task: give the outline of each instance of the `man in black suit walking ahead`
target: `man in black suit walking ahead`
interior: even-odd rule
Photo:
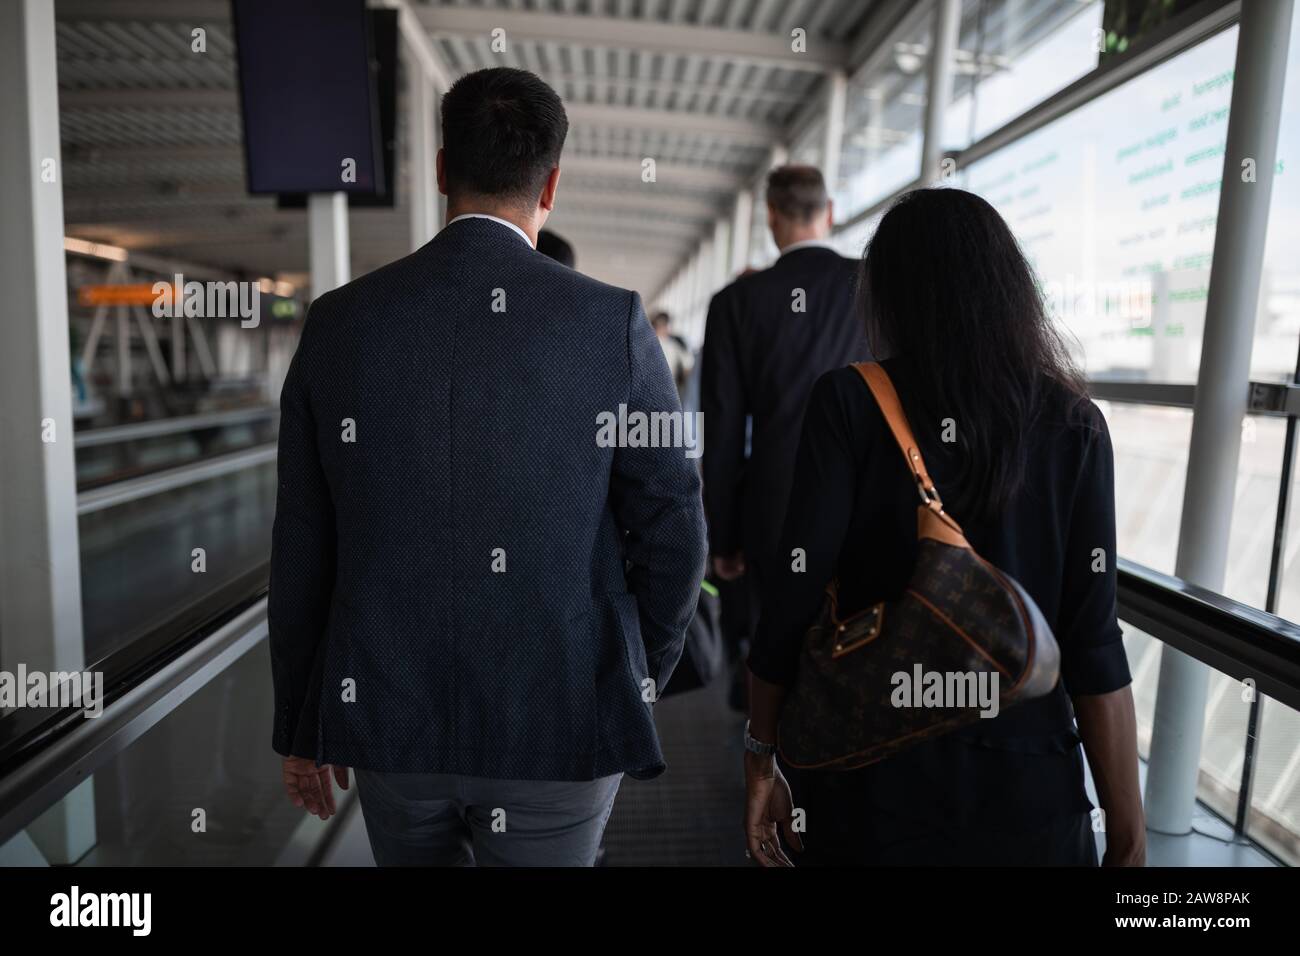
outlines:
[[[665,770],[651,709],[677,662],[702,579],[706,554],[699,478],[693,449],[636,440],[645,430],[612,429],[607,422],[681,416],[675,386],[638,294],[594,281],[535,251],[536,239],[556,201],[567,118],[557,94],[529,72],[498,67],[465,75],[444,95],[437,172],[451,221],[433,240],[412,254],[315,300],[283,389],[269,609],[275,712],[273,739],[290,799],[325,818],[335,810],[331,776],[343,787],[354,767],[371,847],[379,864],[591,864],[623,773],[646,779]]]
[[[854,307],[858,261],[840,255],[830,243],[833,208],[820,170],[807,165],[788,165],[771,170],[766,185],[768,224],[781,255],[771,267],[741,276],[713,296],[708,312],[702,358],[701,407],[710,432],[704,458],[704,491],[713,571],[722,580],[747,579],[750,633],[756,625],[765,570],[775,562],[797,560],[795,556],[776,554],[805,408],[813,385],[824,372],[870,357]]]

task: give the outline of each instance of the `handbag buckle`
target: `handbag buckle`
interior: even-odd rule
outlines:
[[[835,641],[832,647],[831,657],[834,659],[854,651],[877,637],[880,633],[883,621],[884,602],[882,602],[865,609],[846,621],[837,625],[835,632]],[[851,624],[860,620],[870,622],[863,632],[850,636],[846,633]]]

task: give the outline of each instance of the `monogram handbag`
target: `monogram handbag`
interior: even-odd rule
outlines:
[[[796,681],[784,703],[779,723],[778,746],[782,758],[794,767],[846,770],[863,766],[998,712],[1009,705],[1050,693],[1059,678],[1059,647],[1039,608],[1020,584],[974,552],[956,521],[945,512],[888,374],[876,362],[855,365],[875,398],[915,480],[922,502],[917,511],[918,554],[910,580],[902,595],[842,618],[837,607],[837,582],[831,581],[819,618],[805,634]]]

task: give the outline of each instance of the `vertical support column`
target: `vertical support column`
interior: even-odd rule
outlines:
[[[62,181],[55,60],[53,0],[20,0],[0,5],[0,118],[6,132],[0,139],[0,157],[9,174],[0,178],[0,204],[6,211],[0,219],[0,279],[9,303],[0,360],[0,432],[3,436],[4,477],[0,484],[0,535],[7,544],[0,552],[0,655],[5,667],[76,669],[83,664],[80,583],[66,280],[63,241]]]
[[[1242,421],[1247,409],[1248,381],[1279,132],[1293,0],[1253,0],[1242,7],[1219,207],[1175,572],[1193,583],[1218,591],[1223,585],[1240,450]],[[1209,672],[1206,666],[1166,645],[1162,653],[1146,792],[1147,825],[1158,832],[1178,834],[1190,832],[1196,792]],[[1253,161],[1254,181],[1244,181],[1243,162]]]
[[[63,231],[62,185],[53,0],[13,0],[0,6],[0,167],[7,172],[0,180],[0,283],[8,300],[0,362],[0,442],[5,460],[0,484],[0,598],[0,668],[72,672],[84,668],[71,386],[71,370]],[[50,863],[71,863],[94,844],[93,785],[88,780],[49,810],[29,834]]]
[[[730,232],[730,222],[725,216],[718,218],[715,222],[712,247],[713,251],[710,295],[725,286],[729,280],[730,250],[729,246]]]
[[[922,163],[919,173],[922,183],[931,183],[939,177],[943,149],[942,144],[944,120],[952,92],[955,59],[961,18],[961,0],[938,0],[933,11],[932,34],[927,69],[927,98],[924,120]]]
[[[312,296],[317,297],[348,282],[350,278],[350,254],[347,195],[343,192],[311,194],[308,199],[309,254]]]
[[[691,319],[686,335],[691,341],[698,341],[702,336],[708,299],[711,292],[713,241],[711,237],[702,240],[697,255],[696,278]]]
[[[737,194],[734,205],[731,230],[732,234],[731,254],[728,277],[733,279],[741,273],[748,264],[754,200],[753,190],[745,189]]]
[[[787,146],[782,143],[777,143],[772,146],[770,150],[768,166],[768,170],[764,170],[763,175],[766,176],[766,171],[785,165],[789,160],[789,151]]]
[[[834,70],[826,76],[826,110],[823,146],[823,163],[822,170],[828,193],[833,198],[838,188],[839,178],[839,165],[842,148],[847,87],[847,76],[843,70]]]
[[[410,209],[411,246],[413,250],[421,247],[431,239],[438,229],[438,195],[435,164],[437,134],[434,117],[434,91],[418,60],[413,58],[409,65],[408,102]]]

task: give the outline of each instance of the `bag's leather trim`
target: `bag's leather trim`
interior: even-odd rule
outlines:
[[[928,538],[950,546],[973,550],[971,545],[946,513],[941,513],[921,504],[918,508],[917,521],[917,530],[918,538]]]
[[[979,559],[1003,585],[1004,589],[1011,593],[1024,628],[1030,637],[1024,670],[1020,676],[1006,692],[1004,696],[1009,697],[1015,694],[1034,671],[1035,659],[1037,651],[1037,641],[1032,639],[1035,632],[1033,623],[1017,589],[1008,581],[1006,575],[985,559],[976,555]]]
[[[975,652],[986,660],[1004,677],[1010,680],[1014,679],[1010,673],[992,657],[972,638],[958,625],[926,598],[915,590],[909,588],[905,591],[923,605],[947,627],[956,634],[972,648]]]

